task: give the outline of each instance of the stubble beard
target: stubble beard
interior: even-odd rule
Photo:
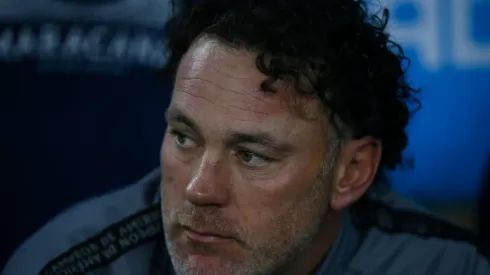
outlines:
[[[321,171],[300,205],[297,205],[289,211],[289,213],[280,219],[280,223],[276,220],[272,230],[277,233],[259,246],[249,250],[248,258],[244,261],[231,261],[225,262],[220,266],[219,270],[199,270],[190,262],[185,260],[177,253],[177,249],[170,236],[168,230],[164,230],[167,249],[169,253],[174,270],[177,275],[282,275],[289,274],[289,271],[296,261],[311,244],[313,239],[318,235],[328,222],[329,206],[331,191],[331,176],[333,168],[333,159],[335,156],[330,155],[324,164]],[[166,218],[164,215],[163,219],[164,223],[171,224],[172,218]],[[248,236],[253,238],[253,234],[248,231]],[[165,213],[163,207],[162,202],[162,214]]]

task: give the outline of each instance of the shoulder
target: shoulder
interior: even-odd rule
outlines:
[[[149,207],[157,194],[159,179],[159,171],[154,171],[136,183],[110,193],[81,202],[60,213],[24,242],[14,253],[7,264],[2,274],[6,275],[15,274],[38,274],[44,266],[53,259],[68,251],[73,251],[74,246],[98,235],[108,227],[137,213],[143,211]]]
[[[469,275],[490,274],[490,267],[487,255],[479,245],[472,233],[456,226],[414,203],[397,195],[390,193],[377,200],[366,200],[360,203],[355,211],[354,218],[357,222],[365,237],[352,264],[353,270],[362,270],[361,274],[405,274],[436,275],[442,274]]]

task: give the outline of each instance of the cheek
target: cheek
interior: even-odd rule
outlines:
[[[284,168],[282,172],[277,175],[275,184],[278,189],[271,189],[269,193],[269,201],[277,197],[279,198],[281,207],[285,208],[284,211],[292,211],[306,200],[311,199],[312,196],[320,195],[319,192],[323,194],[327,191],[329,183],[329,179],[321,179],[323,158],[314,159],[308,158],[310,159],[299,158],[293,163]]]
[[[259,181],[253,181],[253,184],[238,184],[235,191],[239,207],[245,220],[245,224],[249,226],[250,231],[255,232],[265,232],[269,231],[273,228],[278,229],[278,227],[289,226],[284,224],[289,218],[293,219],[297,217],[290,214],[300,212],[304,206],[305,200],[311,200],[316,177],[314,173],[306,174],[307,170],[297,166],[295,168],[291,167],[284,167],[277,175],[274,179]]]
[[[273,175],[264,180],[258,179],[256,177],[247,184],[249,190],[239,190],[242,192],[250,192],[251,194],[252,200],[257,200],[259,204],[268,205],[272,202],[278,202],[281,206],[286,207],[289,205],[293,205],[296,203],[297,199],[303,197],[307,191],[314,183],[320,169],[312,169],[310,165],[305,165],[296,161],[292,161],[287,164],[274,171]],[[259,196],[256,194],[262,194]]]
[[[175,150],[172,139],[166,136],[163,142],[160,155],[162,174],[163,175],[162,186],[163,197],[166,203],[172,201],[178,200],[183,197],[187,184],[190,180],[191,175],[191,171],[190,166],[183,163],[180,159],[176,157]]]
[[[173,153],[171,148],[171,144],[173,141],[171,137],[166,133],[162,142],[160,153],[160,157],[161,165],[162,167],[167,164],[169,163],[169,158]]]

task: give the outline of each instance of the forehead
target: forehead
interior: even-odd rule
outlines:
[[[307,120],[290,104],[297,101],[294,90],[286,84],[280,81],[275,84],[276,93],[266,93],[260,89],[262,82],[267,78],[256,67],[254,53],[241,49],[232,49],[212,38],[202,38],[195,42],[183,58],[176,75],[175,88],[170,108],[177,108],[181,111],[185,111],[190,116],[205,119],[202,115],[211,116],[215,122],[238,124],[250,123],[265,126],[272,123],[278,126],[294,128],[303,124],[313,124],[317,126],[324,121],[318,101],[312,99],[303,104],[302,111],[310,113],[309,117],[315,117],[319,119]]]

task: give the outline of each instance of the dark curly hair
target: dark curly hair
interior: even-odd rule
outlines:
[[[321,100],[325,108],[339,135],[347,131],[350,138],[370,136],[381,140],[383,147],[381,168],[394,169],[402,160],[402,152],[407,144],[407,136],[405,130],[412,112],[410,107],[415,105],[414,111],[421,107],[415,95],[418,91],[410,86],[405,77],[408,61],[399,45],[390,40],[385,28],[388,21],[388,10],[384,10],[382,16],[369,15],[366,1],[353,0],[199,0],[196,4],[181,10],[167,25],[168,45],[170,55],[168,65],[161,73],[166,77],[173,77],[181,59],[194,40],[203,35],[211,36],[232,47],[247,49],[257,53],[256,62],[257,69],[267,76],[261,87],[265,92],[275,92],[271,85],[279,79],[292,83],[300,95],[315,96]]]

